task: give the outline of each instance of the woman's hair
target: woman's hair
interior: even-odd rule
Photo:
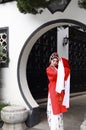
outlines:
[[[50,56],[49,61],[50,64],[52,59],[53,60],[55,58],[59,59],[59,54],[58,56],[57,52],[53,52]]]

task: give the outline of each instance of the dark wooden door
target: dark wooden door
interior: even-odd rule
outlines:
[[[34,98],[37,99],[46,98],[47,96],[48,81],[47,78],[45,71],[46,71],[46,67],[48,66],[49,62],[49,56],[50,56],[52,52],[56,52],[57,50],[57,28],[55,28],[47,32],[38,39],[34,45],[28,58],[27,67],[26,73],[27,75],[27,79],[29,87],[30,90]]]
[[[32,49],[28,58],[27,66],[26,71],[28,85],[31,92],[33,96],[36,100],[39,99],[45,98],[47,97],[48,81],[45,71],[47,66],[49,65],[49,56],[50,56],[52,52],[56,52],[57,50],[57,28],[55,28],[47,32],[38,39],[32,48]],[[69,28],[69,59],[71,70],[71,77],[70,81],[71,87],[71,93],[73,92],[77,92],[86,91],[86,81],[85,76],[86,78],[86,33],[78,30],[72,27],[73,28]]]
[[[71,69],[71,92],[77,92],[86,91],[86,33],[76,29],[72,28],[70,28],[69,31],[69,40],[70,38],[69,43],[69,57]]]

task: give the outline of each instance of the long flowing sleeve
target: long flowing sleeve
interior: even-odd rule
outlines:
[[[70,93],[70,70],[69,66],[68,61],[67,59],[62,59],[61,57],[61,60],[59,62],[58,71],[58,75],[56,85],[56,91],[57,93],[61,93],[62,91],[63,89],[64,91],[64,96],[62,104],[63,105],[67,108],[69,108]]]
[[[62,59],[59,61],[58,68],[58,75],[56,83],[56,91],[57,93],[61,93],[61,91],[65,89],[64,86],[64,68],[63,64]]]

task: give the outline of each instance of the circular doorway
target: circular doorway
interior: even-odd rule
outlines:
[[[18,66],[17,73],[18,71],[18,81],[20,90],[25,101],[28,106],[31,110],[35,108],[35,110],[39,108],[39,104],[37,102],[34,98],[34,96],[31,92],[30,90],[29,83],[27,81],[27,77],[26,73],[27,63],[29,56],[34,45],[39,38],[48,31],[53,29],[57,27],[66,26],[77,26],[84,30],[86,30],[86,25],[83,24],[77,21],[68,19],[61,19],[57,20],[51,21],[47,23],[46,23],[40,27],[30,35],[30,36],[26,41],[22,49],[19,57]]]

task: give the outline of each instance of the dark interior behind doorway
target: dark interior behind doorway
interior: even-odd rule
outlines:
[[[31,92],[34,98],[37,99],[46,98],[47,96],[47,88],[48,80],[46,75],[45,70],[49,63],[49,58],[52,52],[56,52],[57,50],[57,28],[53,28],[52,30],[48,31],[39,38],[34,45],[28,58],[26,73],[27,75],[27,79],[29,86]]]

